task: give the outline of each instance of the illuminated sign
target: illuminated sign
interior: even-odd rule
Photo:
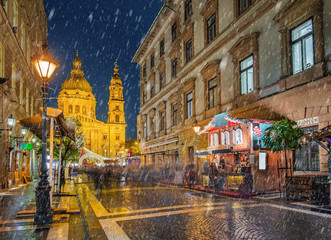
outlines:
[[[307,125],[318,124],[319,120],[318,117],[311,117],[313,118],[308,118],[296,121],[298,127]]]

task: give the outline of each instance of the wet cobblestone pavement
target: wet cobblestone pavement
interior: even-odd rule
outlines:
[[[79,208],[80,214],[58,215],[53,224],[43,227],[34,227],[32,219],[17,219],[17,212],[35,205],[33,184],[10,194],[0,194],[0,239],[55,239],[59,240],[66,239],[154,239],[304,239],[331,239],[331,215],[314,212],[290,204],[267,202],[256,199],[236,199],[160,184],[136,181],[114,180],[102,185],[102,189],[98,189],[84,177],[78,184],[71,183],[72,190],[77,193],[75,197],[52,198],[56,205],[72,209]]]

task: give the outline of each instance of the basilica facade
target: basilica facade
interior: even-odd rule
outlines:
[[[93,152],[106,157],[113,158],[122,155],[125,149],[125,129],[126,127],[124,111],[123,86],[118,72],[117,61],[115,64],[114,73],[111,78],[111,82],[109,88],[110,93],[108,105],[109,106],[107,123],[105,123],[96,119],[96,100],[93,94],[91,85],[89,83],[84,77],[83,69],[81,69],[82,63],[78,56],[78,51],[73,63],[73,68],[71,71],[71,76],[66,79],[62,84],[62,89],[58,96],[58,108],[63,111],[65,117],[70,117],[79,120],[82,125],[82,131],[86,138],[86,148]]]

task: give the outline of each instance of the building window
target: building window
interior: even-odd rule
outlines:
[[[178,122],[177,117],[177,103],[176,103],[172,105],[174,106],[172,108],[173,122],[173,126],[176,126]]]
[[[172,77],[174,80],[177,76],[177,58],[173,60],[172,65]]]
[[[254,87],[254,70],[253,66],[254,62],[253,59],[253,55],[252,55],[240,62],[240,76],[241,90],[241,94],[247,94],[253,91]]]
[[[153,134],[154,132],[154,119],[152,118],[150,118],[150,134]]]
[[[172,41],[174,41],[175,40],[177,36],[176,37],[177,33],[177,26],[176,21],[172,26]]]
[[[297,171],[318,171],[320,170],[319,149],[319,145],[314,141],[312,141],[307,144],[303,145],[301,149],[295,150],[295,157],[294,170]],[[318,126],[311,126],[313,127],[302,128],[305,134],[310,134],[308,133],[314,132],[318,130]]]
[[[186,62],[189,62],[192,58],[192,54],[193,56],[192,52],[193,48],[192,50],[192,39],[190,39],[186,42],[185,46],[186,52],[185,51],[186,55]]]
[[[23,21],[21,28],[21,48],[23,52],[24,54],[25,52],[25,25]]]
[[[216,77],[209,81],[208,82],[208,109],[214,108],[217,104],[217,79]]]
[[[155,92],[155,88],[154,84],[155,83],[151,84],[151,87],[150,92],[151,98],[154,96]]]
[[[118,135],[116,135],[116,140],[120,140],[120,136]]]
[[[161,131],[165,129],[165,112],[164,111],[162,112],[161,113],[160,119],[161,117],[160,122],[160,129]]]
[[[240,128],[236,130],[233,130],[233,144],[243,144],[243,136],[242,131]]]
[[[151,57],[151,68],[153,68],[155,64],[154,63],[154,54],[152,54]]]
[[[160,55],[161,57],[164,53],[164,41],[163,39],[160,43]]]
[[[185,20],[189,18],[188,17],[192,15],[192,0],[186,0],[185,3]]]
[[[165,87],[165,72],[162,72],[160,75],[160,90]]]
[[[103,135],[103,140],[107,140],[107,135]]]
[[[13,65],[12,64],[12,68],[11,83],[11,88],[15,89],[16,87],[17,75],[17,71],[15,66]]]
[[[144,65],[143,68],[143,77],[146,77],[146,65]]]
[[[31,116],[35,115],[34,114],[34,96],[31,96],[30,112]]]
[[[23,93],[24,95],[23,91],[23,87],[24,83],[23,85],[23,80],[24,79],[20,78],[20,101],[19,101],[21,106],[22,104],[23,106]]]
[[[216,133],[212,134],[210,136],[211,140],[210,138],[211,142],[211,146],[214,147],[220,146],[219,145],[219,135]]]
[[[119,122],[119,115],[116,115],[115,118],[115,122]]]
[[[238,16],[240,15],[248,9],[252,4],[253,0],[237,0],[238,2]]]
[[[26,88],[26,95],[25,100],[26,108],[26,112],[29,113],[29,88]]]
[[[314,52],[313,29],[313,23],[312,19],[311,19],[303,23],[298,26],[291,31],[291,39],[292,61],[292,70],[293,74],[297,73],[312,67],[314,64]]]
[[[80,107],[81,106],[77,105],[75,107],[75,113],[80,113]]]
[[[82,108],[82,112],[85,116],[86,114],[86,106],[83,106]]]
[[[192,147],[188,147],[189,155],[189,162],[192,164],[194,161],[194,148]]]
[[[18,27],[18,5],[16,0],[14,0],[13,3],[13,27]]]
[[[5,76],[5,49],[2,43],[0,41],[0,77],[4,78]]]
[[[144,105],[147,101],[147,93],[145,89],[143,92],[143,103]]]
[[[69,113],[72,113],[73,111],[73,106],[71,105],[69,105]]]
[[[223,132],[221,134],[221,144],[225,146],[230,145],[230,139],[229,132],[227,131]]]
[[[143,137],[146,138],[147,134],[147,124],[145,121],[143,124]]]
[[[207,43],[210,43],[216,36],[216,17],[215,12],[207,21]]]
[[[3,2],[5,11],[8,12],[8,5],[7,1],[1,1]]]
[[[193,93],[191,92],[187,94],[186,97],[186,115],[187,119],[191,118],[193,115]]]

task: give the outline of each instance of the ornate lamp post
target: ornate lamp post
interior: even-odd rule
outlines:
[[[50,194],[51,186],[49,185],[47,169],[46,161],[47,151],[47,124],[46,120],[47,116],[47,101],[49,86],[50,79],[55,71],[59,66],[56,60],[50,54],[47,45],[43,45],[43,52],[39,55],[36,56],[32,62],[42,81],[43,110],[42,115],[42,153],[41,172],[39,184],[36,188],[36,213],[34,219],[34,223],[39,225],[48,224],[52,222],[52,216],[50,202]]]

